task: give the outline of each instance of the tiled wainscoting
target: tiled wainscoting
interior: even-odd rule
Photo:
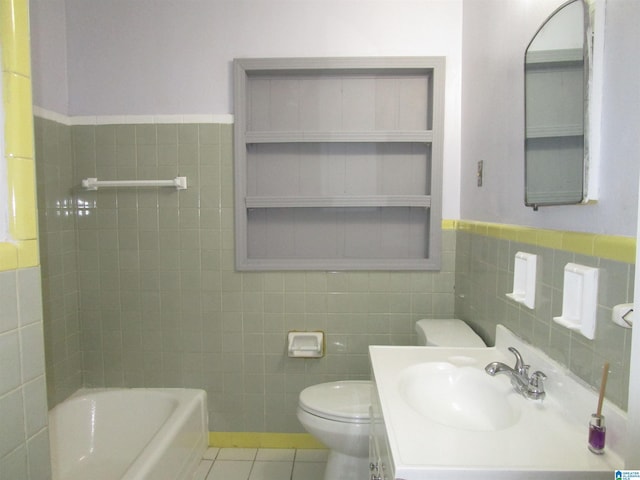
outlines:
[[[456,271],[455,293],[456,297],[456,315],[466,320],[492,345],[496,324],[501,323],[563,365],[596,389],[599,385],[603,364],[607,361],[611,363],[607,393],[609,399],[626,410],[628,396],[631,341],[631,330],[619,327],[611,321],[612,307],[617,304],[633,302],[635,267],[635,239],[631,238],[536,229],[506,225],[488,224],[477,222],[459,222],[457,230]],[[564,266],[571,262],[599,268],[599,280],[596,333],[594,341],[555,323],[552,318],[561,314],[564,273]],[[505,294],[513,290],[514,256],[519,251],[538,255],[535,309],[530,309],[507,298]]]
[[[413,323],[420,318],[463,318],[491,344],[496,323],[502,323],[564,364],[589,383],[597,386],[603,360],[612,362],[608,398],[624,408],[627,402],[630,335],[607,320],[613,305],[630,301],[633,289],[635,240],[460,221],[443,221],[443,259],[441,272],[236,272],[234,264],[232,124],[161,124],[71,125],[36,116],[35,121],[47,376],[50,407],[81,386],[112,387],[194,387],[208,391],[210,432],[304,432],[295,415],[299,392],[308,385],[337,379],[369,379],[368,345],[405,345],[414,343]],[[568,260],[601,268],[597,337],[592,342],[551,323],[561,309],[562,269]],[[519,250],[540,254],[538,294],[535,311],[509,301],[504,294],[511,291],[514,253]],[[168,179],[186,175],[189,188],[182,191],[152,188],[87,191],[80,188],[82,178],[117,179]],[[286,333],[290,330],[324,330],[328,353],[321,359],[294,359],[286,357]]]
[[[35,120],[42,253],[48,378],[51,407],[79,386],[195,387],[207,390],[211,432],[304,432],[295,415],[299,391],[308,385],[339,379],[365,379],[369,378],[368,344],[412,344],[414,322],[421,317],[452,317],[454,304],[455,231],[443,231],[443,268],[441,272],[235,272],[234,262],[232,124],[160,124],[70,125],[37,116]],[[82,178],[115,179],[169,179],[186,175],[189,189],[108,189],[87,192],[80,187]],[[294,359],[286,357],[286,335],[289,330],[325,330],[327,353],[322,359]]]

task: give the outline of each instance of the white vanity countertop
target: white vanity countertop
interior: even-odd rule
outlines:
[[[369,352],[395,469],[395,479],[420,480],[523,478],[591,478],[612,479],[613,471],[624,467],[623,461],[617,453],[625,433],[626,417],[622,411],[606,402],[604,412],[607,428],[607,446],[603,455],[595,455],[587,449],[588,422],[597,405],[597,393],[576,381],[560,366],[516,337],[500,325],[497,331],[496,347],[479,349],[469,348],[371,346]],[[511,402],[520,412],[518,420],[512,426],[493,431],[476,431],[450,427],[418,412],[405,401],[400,392],[402,373],[406,368],[427,362],[447,362],[457,366],[476,367],[484,372],[484,366],[493,361],[500,361],[512,366],[516,359],[507,349],[508,345],[516,347],[532,370],[542,370],[548,377],[545,383],[546,397],[544,401],[527,400],[513,390],[507,375],[487,376],[490,381],[498,382]]]

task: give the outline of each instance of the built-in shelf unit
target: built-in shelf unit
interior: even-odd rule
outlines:
[[[236,261],[238,270],[292,270],[301,269],[346,270],[370,269],[399,270],[438,269],[440,264],[443,115],[445,62],[443,57],[366,57],[348,58],[235,59],[235,143]]]

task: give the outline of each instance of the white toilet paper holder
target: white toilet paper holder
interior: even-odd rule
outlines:
[[[324,356],[324,333],[321,331],[290,331],[288,334],[288,357],[307,358],[318,358]]]

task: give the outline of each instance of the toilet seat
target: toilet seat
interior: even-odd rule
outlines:
[[[338,381],[315,385],[305,388],[299,395],[299,408],[313,415],[333,421],[348,423],[369,423],[369,411],[371,392],[371,381]]]

